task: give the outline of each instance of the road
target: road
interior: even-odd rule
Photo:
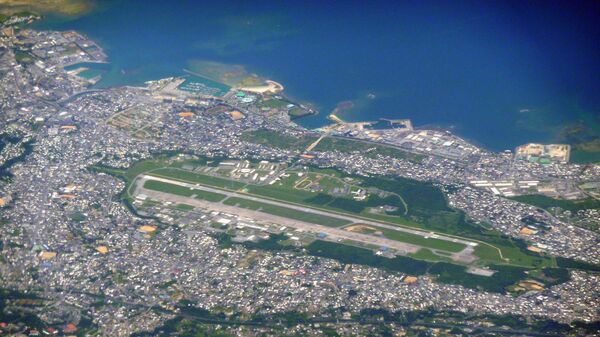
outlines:
[[[316,141],[312,143],[306,148],[304,152],[307,153],[311,151],[318,145],[320,141],[328,135],[328,132],[325,133],[319,137]]]

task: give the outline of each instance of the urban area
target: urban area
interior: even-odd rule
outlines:
[[[39,31],[22,24],[37,16],[23,14],[3,21],[0,35],[0,336],[58,336],[257,335],[383,335],[406,336],[525,335],[597,335],[600,321],[600,164],[571,164],[568,144],[529,144],[502,152],[487,151],[446,130],[429,130],[413,126],[410,120],[382,120],[357,123],[344,121],[333,111],[330,126],[311,131],[293,121],[316,110],[286,97],[281,84],[271,81],[249,87],[230,87],[188,75],[149,81],[142,86],[96,88],[110,59],[99,45],[76,31]]]

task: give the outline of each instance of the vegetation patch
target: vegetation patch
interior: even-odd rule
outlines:
[[[195,199],[206,200],[212,202],[218,202],[226,198],[226,196],[222,194],[206,191],[181,186],[153,180],[149,180],[144,183],[144,188],[157,191],[188,197],[192,197],[192,195]]]
[[[322,152],[329,151],[337,151],[345,153],[358,152],[369,158],[376,158],[378,155],[401,159],[405,159],[410,161],[417,162],[421,161],[424,157],[422,155],[410,153],[394,147],[381,144],[377,144],[364,141],[345,138],[331,137],[326,137],[315,147],[314,151],[318,151]]]
[[[178,204],[176,207],[176,209],[183,211],[190,211],[194,209],[194,206],[193,206],[186,204]]]
[[[342,219],[300,211],[285,207],[263,203],[241,198],[231,197],[224,201],[224,204],[258,211],[274,215],[297,220],[331,227],[340,227],[349,224],[350,222]]]
[[[492,277],[474,275],[466,272],[466,267],[446,262],[431,262],[421,261],[408,257],[399,256],[392,258],[388,258],[375,255],[371,250],[323,241],[316,241],[307,246],[308,254],[335,259],[343,263],[366,265],[383,269],[415,275],[423,275],[428,274],[436,276],[439,282],[453,284],[458,284],[470,288],[499,293],[505,293],[508,287],[527,278],[526,268],[498,265],[491,265],[490,268],[496,271]]]
[[[381,144],[369,143],[365,141],[332,137],[324,137],[313,150],[318,152],[331,151],[337,151],[345,153],[359,152],[369,158],[374,158],[379,155],[392,157],[393,158],[404,159],[417,162],[423,159],[423,156],[406,152],[394,147]],[[252,131],[245,132],[240,139],[249,142],[287,150],[303,151],[312,143],[318,139],[317,135],[294,137],[289,135],[285,135],[275,131],[266,129],[260,129]]]
[[[191,183],[198,183],[211,186],[233,190],[238,190],[244,187],[245,184],[237,181],[211,176],[200,174],[201,173],[192,172],[175,168],[163,168],[151,171],[151,175],[178,180]]]
[[[452,260],[448,257],[443,256],[435,254],[434,252],[429,249],[425,248],[421,248],[417,253],[409,253],[408,256],[419,260],[436,261],[440,261],[451,262]]]
[[[575,212],[582,210],[589,209],[600,209],[600,201],[592,198],[581,200],[570,200],[556,199],[541,195],[524,195],[510,198],[516,201],[532,205],[540,208],[547,209],[558,207],[564,210]]]
[[[374,227],[383,234],[383,236],[392,240],[410,243],[424,247],[435,249],[443,250],[451,252],[458,252],[467,247],[463,244],[459,243],[450,241],[433,238],[426,238],[422,236],[400,231],[390,229],[381,227]]]

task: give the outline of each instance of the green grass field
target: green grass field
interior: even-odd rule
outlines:
[[[194,206],[193,206],[186,204],[177,204],[176,209],[187,212],[188,211],[190,211],[194,209]]]
[[[421,260],[433,261],[434,262],[440,261],[445,262],[452,262],[451,258],[438,255],[434,254],[431,250],[426,248],[422,248],[416,253],[411,253],[407,254],[409,257]]]
[[[212,202],[218,202],[223,200],[226,196],[222,194],[190,188],[181,186],[153,180],[150,180],[145,182],[143,187],[147,189],[168,193],[183,196],[189,197],[194,196],[195,200],[196,199],[204,200]]]
[[[346,185],[339,176],[324,172],[307,172],[303,177],[299,177],[296,172],[290,171],[290,176],[272,185],[249,185],[245,187],[248,193],[322,209],[341,213],[360,215],[367,218],[372,218],[372,213],[369,208],[387,205],[395,206],[399,209],[398,214],[403,214],[407,211],[404,205],[398,196],[390,196],[383,198],[373,194],[363,201],[359,201],[352,199],[351,195],[337,196],[330,195],[336,187],[341,189]],[[313,192],[306,188],[310,182],[316,182],[323,190],[319,192]],[[360,179],[353,179],[352,190],[362,189],[366,187]],[[304,182],[300,185],[296,185],[300,181]],[[390,216],[390,220],[398,218]]]
[[[327,216],[305,212],[283,207],[241,198],[231,197],[226,200],[222,203],[229,205],[254,210],[258,210],[265,213],[311,223],[332,227],[340,227],[349,224],[349,221]]]
[[[238,190],[243,188],[246,184],[236,181],[202,174],[174,168],[160,168],[149,173],[152,175],[192,183],[196,183],[232,190]]]
[[[361,152],[365,157],[374,158],[378,155],[418,162],[422,160],[423,156],[407,152],[394,147],[371,143],[364,142],[357,140],[329,137],[322,139],[313,151],[337,151],[346,153],[353,152]]]
[[[600,209],[600,201],[592,198],[581,200],[576,201],[570,200],[564,200],[556,199],[541,195],[525,195],[521,196],[512,197],[511,199],[538,207],[542,208],[547,209],[554,207],[558,207],[572,212],[576,212],[580,210],[591,209]]]
[[[475,247],[474,254],[482,260],[500,264],[508,264],[526,267],[551,267],[555,266],[553,259],[535,254],[526,252],[508,238],[501,241],[492,241],[494,247],[486,244],[480,244]],[[499,256],[498,249],[501,250],[503,259]]]
[[[442,250],[450,252],[458,252],[467,247],[463,244],[440,239],[430,238],[425,238],[425,237],[409,233],[393,230],[386,228],[378,227],[374,227],[379,231],[387,238],[398,241],[410,243],[424,247],[434,249]]]

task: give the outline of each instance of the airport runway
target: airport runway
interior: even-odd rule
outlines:
[[[329,212],[289,203],[272,200],[237,192],[229,191],[198,184],[188,183],[172,179],[149,175],[141,175],[136,182],[135,195],[142,193],[152,198],[156,198],[161,200],[189,204],[193,206],[233,214],[245,214],[249,218],[266,221],[315,233],[324,233],[331,237],[338,239],[346,239],[368,244],[383,246],[408,253],[415,253],[422,247],[420,246],[376,236],[351,232],[338,228],[305,222],[257,211],[226,205],[221,202],[216,203],[142,188],[146,180],[153,180],[171,184],[225,195],[229,197],[235,197],[292,209],[309,213],[327,216],[346,220],[354,224],[361,224],[380,227],[430,238],[434,238],[463,244],[467,247],[461,251],[450,255],[453,260],[465,263],[469,263],[477,259],[472,253],[477,243],[469,241],[418,230],[376,222],[341,214]]]

